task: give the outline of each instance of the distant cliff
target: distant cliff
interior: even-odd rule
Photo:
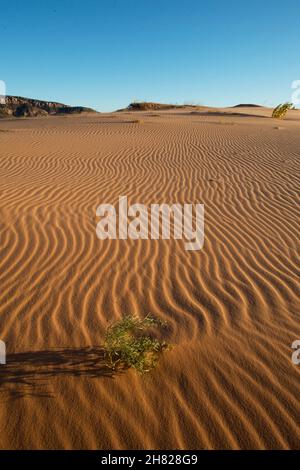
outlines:
[[[73,114],[87,112],[95,112],[93,109],[85,107],[79,106],[70,106],[60,103],[55,102],[32,99],[22,97],[12,96],[6,96],[5,100],[5,104],[0,104],[0,117],[9,117],[13,116],[18,117],[33,117],[41,115]]]

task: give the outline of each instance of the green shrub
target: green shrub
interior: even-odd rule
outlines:
[[[288,110],[293,108],[293,104],[288,102],[287,103],[281,104],[280,104],[274,109],[272,114],[272,118],[276,118],[280,119],[284,118]]]
[[[160,355],[168,346],[165,341],[161,341],[149,335],[145,335],[144,331],[150,328],[154,327],[158,328],[166,325],[166,323],[154,318],[148,314],[144,319],[140,319],[136,316],[131,315],[127,315],[119,321],[108,327],[106,334],[104,346],[105,350],[106,364],[109,368],[115,370],[119,368],[128,368],[132,367],[141,373],[147,372],[156,366]]]

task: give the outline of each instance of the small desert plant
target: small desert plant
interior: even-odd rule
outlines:
[[[132,122],[132,123],[137,124],[143,124],[143,120],[138,119],[134,119]]]
[[[276,118],[281,119],[286,115],[287,111],[293,108],[293,104],[288,102],[287,102],[283,104],[280,104],[274,109],[272,114],[272,118]]]
[[[165,322],[154,318],[148,314],[145,318],[141,319],[133,315],[127,315],[119,321],[108,327],[106,334],[104,346],[105,350],[106,364],[109,368],[115,370],[119,368],[128,368],[132,367],[141,373],[147,372],[156,366],[160,353],[168,347],[166,341],[160,341],[152,336],[143,334],[145,330],[154,327],[158,327],[165,326]]]

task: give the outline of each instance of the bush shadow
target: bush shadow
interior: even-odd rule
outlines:
[[[68,377],[111,378],[114,376],[114,371],[107,366],[105,362],[105,350],[101,347],[87,347],[83,348],[70,348],[53,349],[38,351],[31,351],[6,355],[6,364],[0,366],[0,393],[8,393],[10,397],[37,396],[49,397],[54,396],[43,390],[43,387],[48,385],[51,378],[64,377]]]

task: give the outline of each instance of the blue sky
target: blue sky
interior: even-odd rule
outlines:
[[[60,101],[69,104],[90,106],[102,111],[108,111],[127,106],[133,100],[141,100],[178,103],[191,102],[216,106],[233,105],[242,102],[252,102],[271,106],[290,99],[292,81],[300,78],[300,30],[299,26],[300,10],[300,0],[230,1],[202,0],[42,0],[16,0],[0,1],[0,23],[1,57],[0,80],[5,80],[8,94]]]

